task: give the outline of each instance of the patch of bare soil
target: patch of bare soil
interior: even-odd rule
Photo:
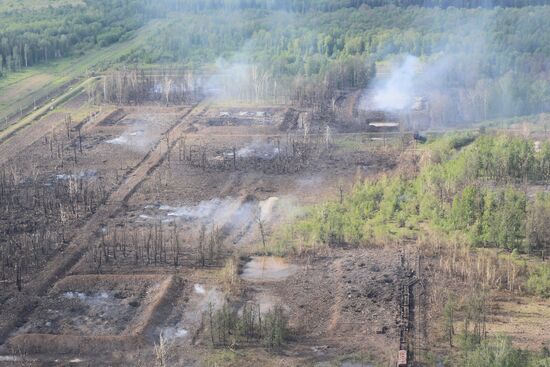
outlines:
[[[401,264],[401,253],[396,249],[388,247],[371,249],[334,249],[323,255],[301,261],[299,266],[288,264],[300,268],[294,274],[291,272],[276,281],[272,278],[250,277],[245,266],[243,273],[248,297],[266,310],[276,304],[282,305],[289,314],[289,322],[300,347],[300,356],[315,361],[331,360],[337,356],[351,354],[361,350],[377,351],[381,360],[391,360],[398,349],[399,333],[399,310],[400,284],[406,273]],[[308,346],[309,350],[304,351],[303,346]]]
[[[145,312],[147,306],[160,294],[162,278],[153,276],[91,276],[71,276],[61,279],[42,301],[38,308],[30,315],[27,322],[14,333],[14,335],[29,334],[53,334],[86,335],[94,336],[132,334],[134,330],[133,319],[139,314]]]

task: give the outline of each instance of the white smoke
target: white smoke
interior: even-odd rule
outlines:
[[[263,143],[259,142],[255,142],[237,150],[236,155],[241,158],[258,158],[271,159],[276,157],[279,153],[279,148],[271,144]]]
[[[172,342],[176,339],[185,338],[188,334],[188,330],[184,329],[181,325],[178,324],[178,325],[170,327],[164,328],[161,333],[163,337],[167,340]]]
[[[205,224],[213,224],[222,225],[226,223],[239,224],[243,225],[252,222],[256,221],[256,214],[259,211],[262,220],[270,220],[279,198],[277,197],[271,197],[265,200],[259,201],[252,200],[245,202],[237,198],[228,197],[223,199],[217,198],[201,202],[195,205],[175,207],[164,205],[159,207],[160,211],[167,212],[166,216],[170,217],[179,218],[185,221],[192,221],[196,220]]]
[[[97,171],[95,170],[85,170],[77,173],[69,174],[57,174],[56,177],[57,180],[63,180],[80,179],[84,179],[86,180],[95,178],[97,175]]]
[[[230,62],[224,59],[218,59],[216,63],[217,72],[208,79],[205,86],[205,90],[208,95],[218,100],[231,100],[242,97],[250,88],[251,84],[251,65],[244,61]]]
[[[276,205],[280,198],[276,197],[271,197],[267,199],[259,202],[260,213],[260,217],[262,221],[267,221],[271,218]]]
[[[199,219],[208,217],[212,216],[215,211],[221,208],[224,210],[228,210],[229,208],[233,206],[233,203],[223,200],[216,198],[208,201],[203,201],[196,205],[192,206],[187,206],[175,207],[164,205],[159,208],[162,211],[168,211],[167,215],[173,217],[177,217],[189,219]]]
[[[155,142],[154,133],[153,128],[148,127],[145,123],[142,123],[134,125],[125,131],[119,136],[106,141],[106,143],[114,145],[119,145],[138,152],[146,151],[152,148]]]
[[[441,38],[428,53],[423,53],[422,59],[409,55],[386,54],[382,46],[381,53],[374,58],[382,61],[377,68],[377,75],[361,98],[359,109],[366,112],[387,112],[394,116],[420,112],[424,113],[410,117],[409,121],[414,124],[413,120],[420,121],[427,118],[431,126],[445,126],[451,124],[486,120],[486,104],[479,103],[479,99],[486,100],[493,90],[506,95],[506,88],[492,85],[493,81],[484,73],[483,66],[487,61],[488,52],[493,46],[486,30],[494,26],[488,15],[483,13],[476,15],[465,13],[453,21],[442,24],[446,36]],[[512,104],[503,101],[503,109]],[[389,72],[384,66],[390,64]]]
[[[239,198],[235,197],[215,198],[192,205],[173,206],[165,205],[148,206],[144,209],[148,212],[139,216],[140,220],[175,224],[196,236],[204,225],[207,229],[214,226],[220,229],[226,243],[240,244],[257,243],[259,234],[259,220],[268,232],[296,217],[303,212],[295,197],[269,197],[264,200],[260,200],[252,195],[248,195]],[[195,285],[195,293],[204,292],[199,285]]]
[[[418,58],[407,54],[402,63],[394,67],[388,79],[375,82],[375,89],[372,96],[372,101],[375,109],[387,111],[393,111],[405,109],[411,105],[417,93],[415,82],[415,78],[420,64]]]

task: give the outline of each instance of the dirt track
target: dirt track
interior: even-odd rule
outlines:
[[[38,304],[39,300],[56,281],[62,278],[81,257],[89,245],[97,236],[97,232],[106,219],[114,215],[125,204],[126,200],[145,178],[148,173],[162,162],[168,150],[162,140],[158,141],[154,148],[130,173],[123,182],[110,196],[107,203],[96,211],[79,230],[76,236],[72,238],[66,250],[55,257],[42,272],[36,275],[35,280],[2,306],[0,325],[0,342],[4,342],[11,332]],[[43,125],[35,129],[30,139],[19,133],[0,146],[2,155],[1,159],[5,161],[11,156],[16,155],[26,145],[19,142],[26,139],[32,140],[40,139],[48,130],[47,126]],[[193,113],[197,107],[193,107],[179,119],[169,131],[176,134],[194,117]]]

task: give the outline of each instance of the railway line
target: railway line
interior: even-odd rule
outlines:
[[[400,305],[399,338],[398,367],[408,367],[419,366],[419,352],[422,348],[422,337],[423,333],[421,319],[424,291],[424,283],[421,274],[421,255],[416,256],[414,265],[410,264],[402,253],[402,259],[403,275],[400,287]]]

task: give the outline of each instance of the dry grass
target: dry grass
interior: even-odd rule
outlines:
[[[504,336],[508,337],[512,340],[514,347],[535,352],[539,351],[544,347],[550,347],[550,331],[547,326],[550,321],[550,300],[543,301],[529,297],[523,297],[511,296],[507,293],[489,296],[490,311],[489,309],[486,325],[487,337]],[[461,318],[461,312],[458,312],[454,326],[456,334],[461,334],[464,329],[464,324]]]
[[[492,335],[502,334],[511,337],[515,346],[528,350],[539,351],[543,346],[550,347],[550,329],[548,326],[550,322],[550,300],[541,300],[530,297],[510,297],[507,293],[493,299],[493,310],[489,318],[487,325],[488,332]]]

